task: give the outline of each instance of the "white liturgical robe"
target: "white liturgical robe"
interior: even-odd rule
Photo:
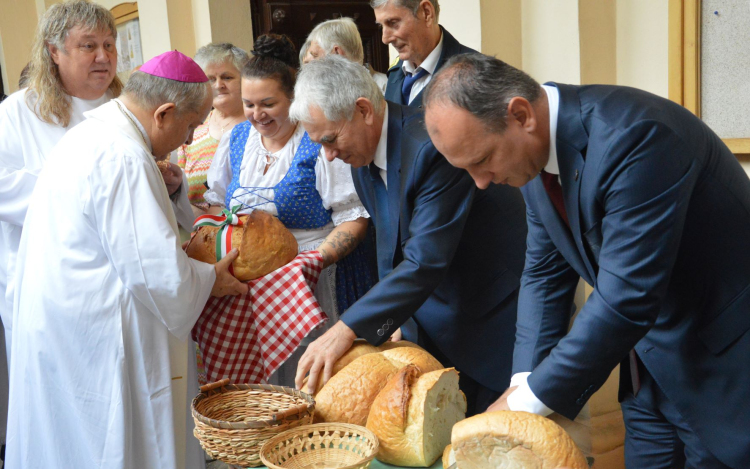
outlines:
[[[214,267],[188,258],[180,247],[176,221],[162,177],[143,135],[118,107],[116,100],[86,114],[88,119],[68,132],[50,154],[32,195],[19,249],[13,314],[14,338],[11,358],[10,401],[6,465],[18,468],[89,468],[168,469],[176,467],[168,333],[185,339],[199,316],[215,281]]]
[[[28,105],[26,101],[27,90],[23,89],[11,95],[0,104],[0,316],[6,329],[6,342],[9,351],[11,336],[10,332],[13,291],[13,272],[24,219],[30,198],[38,176],[50,151],[68,130],[84,120],[83,112],[92,110],[111,99],[109,91],[100,98],[95,100],[87,100],[71,97],[71,118],[68,127],[43,122]],[[36,95],[30,91],[29,100],[33,102]]]

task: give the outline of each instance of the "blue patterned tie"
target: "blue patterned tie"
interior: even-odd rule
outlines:
[[[388,197],[387,190],[380,173],[380,169],[373,162],[369,166],[374,191],[376,199],[376,212],[373,220],[375,225],[378,267],[379,278],[382,278],[389,273],[393,268],[393,247],[389,245],[390,236],[390,219]]]
[[[409,104],[409,100],[412,88],[415,82],[424,76],[428,72],[424,69],[419,68],[416,74],[412,74],[405,72],[404,80],[402,86],[402,104],[407,105]]]

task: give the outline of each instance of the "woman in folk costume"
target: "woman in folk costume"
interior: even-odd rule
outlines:
[[[192,143],[183,145],[178,149],[178,164],[184,171],[189,182],[188,197],[193,208],[193,212],[196,217],[205,214],[208,205],[203,196],[206,190],[207,171],[210,167],[219,142],[224,135],[229,135],[235,125],[245,120],[240,90],[241,70],[249,58],[248,54],[240,48],[228,43],[211,43],[198,49],[194,59],[206,73],[213,90],[213,108],[205,122],[195,130]]]
[[[247,121],[235,126],[230,136],[221,140],[208,175],[209,189],[204,196],[211,206],[209,213],[219,214],[223,208],[241,207],[240,214],[257,209],[266,211],[278,217],[297,239],[300,251],[318,250],[323,256],[325,269],[321,274],[315,293],[316,298],[328,317],[327,328],[336,322],[341,312],[369,289],[373,281],[369,255],[361,249],[355,249],[366,234],[369,216],[359,200],[353,184],[349,167],[338,159],[330,162],[322,155],[321,145],[312,142],[301,125],[290,121],[288,113],[292,98],[298,61],[294,47],[286,36],[264,35],[256,40],[252,58],[242,70],[242,97]],[[320,330],[312,332],[297,350],[270,379],[272,383],[293,386],[297,361],[309,342],[324,331]]]

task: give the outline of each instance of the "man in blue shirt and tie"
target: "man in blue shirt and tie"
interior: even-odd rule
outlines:
[[[388,70],[388,80],[385,97],[389,101],[415,107],[422,107],[422,91],[432,77],[448,58],[458,54],[477,52],[461,44],[446,30],[438,24],[440,8],[438,0],[371,0],[370,4],[374,10],[376,21],[383,30],[382,42],[393,46],[399,54],[399,61]]]

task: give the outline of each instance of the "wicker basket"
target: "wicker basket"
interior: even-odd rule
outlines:
[[[244,467],[256,467],[262,465],[259,455],[260,448],[266,440],[286,430],[311,423],[314,411],[314,401],[310,395],[290,388],[270,385],[253,385],[249,384],[231,385],[227,379],[201,387],[201,393],[192,401],[191,408],[196,427],[193,433],[209,456],[229,464]]]
[[[379,443],[377,438],[370,430],[358,425],[339,423],[322,423],[302,426],[289,430],[269,439],[263,446],[260,454],[262,462],[270,469],[367,469],[378,452]]]

